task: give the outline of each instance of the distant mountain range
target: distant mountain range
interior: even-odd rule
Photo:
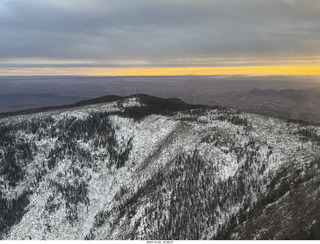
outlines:
[[[175,98],[166,99],[140,94],[126,97],[108,96],[80,102],[69,106],[53,107],[3,114],[0,121],[0,238],[17,240],[24,239],[78,239],[117,240],[132,239],[142,240],[273,239],[320,239],[320,126],[266,116],[215,106],[192,105]],[[251,93],[262,93],[259,89]]]
[[[320,77],[306,76],[267,76],[263,77],[233,76],[163,76],[113,77],[71,77],[0,77],[0,114],[9,112],[42,107],[62,106],[68,104],[73,104],[86,99],[90,99],[106,95],[128,96],[129,94],[142,93],[165,98],[174,97],[180,98],[190,104],[202,104],[223,106],[242,110],[281,118],[303,120],[307,122],[320,123]]]

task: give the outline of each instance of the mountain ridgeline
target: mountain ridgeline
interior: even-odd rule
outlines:
[[[99,239],[177,240],[248,239],[320,239],[320,126],[285,120],[218,107],[185,104],[181,99],[164,99],[141,94],[128,97],[109,96],[65,106],[1,114],[0,122],[0,239]]]

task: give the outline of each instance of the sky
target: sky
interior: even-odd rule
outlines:
[[[0,0],[0,75],[105,75],[109,76],[130,75],[239,75],[320,75],[320,0],[139,0]]]

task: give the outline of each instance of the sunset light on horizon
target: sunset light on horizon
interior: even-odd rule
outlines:
[[[320,34],[319,30],[320,14],[320,2],[313,0],[300,1],[294,0],[227,0],[210,0],[193,1],[189,0],[157,1],[136,0],[138,1],[114,0],[110,1],[92,0],[89,5],[86,0],[71,0],[67,2],[60,0],[28,1],[14,0],[0,0],[0,37],[0,76],[75,75],[93,76],[208,75],[320,75]]]
[[[169,68],[153,68],[145,69],[147,68],[128,69],[111,69],[110,71],[98,70],[92,70],[92,73],[83,73],[89,75],[124,76],[154,76],[187,75],[250,75],[257,76],[264,75],[262,76],[275,75],[320,75],[320,66],[303,66],[305,67],[297,66],[245,66],[241,67],[203,67]]]
[[[67,76],[71,75],[80,76],[172,76],[195,75],[236,75],[259,76],[265,76],[284,75],[288,76],[292,75],[303,76],[320,76],[320,66],[240,66],[238,67],[184,67],[138,68],[78,68],[39,68],[17,69],[8,70],[7,72],[2,72],[1,76],[47,76],[45,75],[54,76]]]

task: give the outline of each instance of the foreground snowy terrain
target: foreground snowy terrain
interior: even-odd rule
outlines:
[[[177,100],[167,100],[140,95],[115,100],[111,102],[1,118],[0,125],[0,238],[5,239],[302,239],[319,239],[320,227],[320,127],[216,107],[194,106],[185,104]]]

